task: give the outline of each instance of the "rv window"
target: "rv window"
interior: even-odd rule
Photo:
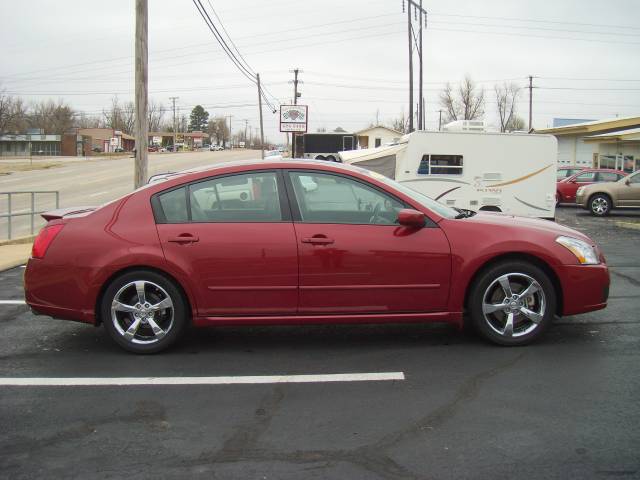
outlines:
[[[417,173],[427,175],[462,175],[463,167],[463,156],[459,155],[435,155],[423,155]]]

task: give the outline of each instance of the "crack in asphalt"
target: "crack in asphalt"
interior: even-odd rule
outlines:
[[[624,274],[621,273],[614,270],[609,270],[612,274],[625,280],[632,284],[632,285],[640,287],[640,281],[628,275]]]
[[[457,414],[461,406],[476,398],[485,382],[514,366],[524,357],[525,352],[488,370],[483,371],[464,381],[451,400],[415,421],[405,428],[386,435],[376,442],[349,450],[298,450],[287,452],[260,448],[259,443],[260,438],[268,429],[284,398],[284,393],[280,386],[276,387],[260,401],[251,422],[239,426],[233,435],[227,439],[219,450],[202,454],[193,459],[184,459],[179,465],[192,467],[218,463],[235,463],[247,461],[281,461],[299,464],[316,463],[332,464],[338,462],[346,462],[360,467],[381,478],[423,480],[431,477],[416,473],[401,465],[392,459],[388,451],[410,437],[427,434],[430,429],[443,425]]]

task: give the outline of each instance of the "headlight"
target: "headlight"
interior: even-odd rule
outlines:
[[[582,194],[584,191],[586,187],[584,186],[582,186],[577,189],[576,194],[577,196]]]
[[[597,252],[594,247],[581,240],[565,236],[560,236],[556,238],[556,242],[563,246],[573,253],[578,260],[580,264],[589,265],[594,265],[599,263]]]

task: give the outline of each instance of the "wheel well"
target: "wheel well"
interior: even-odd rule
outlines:
[[[488,205],[490,206],[483,206],[478,210],[482,211],[501,212],[503,211],[498,207],[496,206],[492,206]]]
[[[156,273],[165,277],[170,281],[173,282],[180,292],[187,307],[189,318],[192,318],[192,307],[189,298],[186,293],[180,282],[171,275],[164,271],[159,269],[147,266],[130,266],[114,272],[102,285],[98,294],[94,308],[96,321],[95,325],[98,326],[103,322],[100,313],[100,305],[106,290],[113,280],[120,276],[133,271],[138,271],[142,270]]]
[[[602,192],[596,192],[590,195],[588,200],[587,205],[590,205],[592,200],[595,196],[599,195],[603,196],[607,198],[611,204],[611,209],[613,206],[613,201],[611,197],[608,193]]]
[[[477,269],[467,286],[465,291],[464,304],[465,309],[467,308],[469,296],[473,285],[478,277],[486,270],[501,262],[508,261],[523,261],[528,262],[542,269],[549,277],[556,293],[556,314],[561,315],[563,308],[563,294],[561,284],[556,274],[550,266],[543,260],[533,255],[522,253],[509,253],[492,258]]]

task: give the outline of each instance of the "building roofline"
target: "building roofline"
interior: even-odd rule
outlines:
[[[553,128],[543,129],[536,129],[535,132],[540,133],[558,135],[566,135],[584,133],[593,133],[608,130],[616,130],[640,126],[640,116],[634,116],[632,117],[626,117],[606,119]]]

